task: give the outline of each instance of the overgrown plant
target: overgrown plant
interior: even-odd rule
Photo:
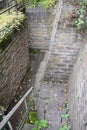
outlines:
[[[46,120],[39,120],[41,121],[37,120],[36,120],[34,124],[35,124],[36,127],[31,129],[34,130],[41,130],[43,128],[47,128],[48,126],[48,121]]]
[[[15,30],[19,30],[21,25],[23,28],[25,18],[24,14],[20,12],[18,13],[18,17],[15,13],[16,12],[11,13],[10,15],[5,14],[7,13],[0,15],[0,25],[1,23],[0,30],[0,50],[7,39],[9,41],[10,36],[13,31]]]
[[[77,13],[77,17],[75,21],[75,23],[78,29],[82,29],[84,32],[87,28],[87,0],[83,0],[85,1],[81,2],[79,7],[76,12]]]

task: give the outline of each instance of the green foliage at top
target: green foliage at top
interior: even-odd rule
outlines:
[[[27,4],[28,3],[31,7],[35,7],[39,5],[43,6],[45,8],[49,8],[53,6],[55,6],[55,5],[57,1],[58,0],[25,0]]]
[[[80,3],[79,8],[79,10],[78,8],[76,12],[78,17],[76,18],[75,23],[78,29],[82,29],[83,31],[87,29],[87,0],[84,0],[84,1]]]
[[[46,8],[49,8],[53,6],[55,6],[56,0],[40,0],[42,1],[38,3],[42,5]]]
[[[32,128],[32,130],[41,130],[43,128],[47,128],[48,126],[48,122],[49,121],[45,120],[41,119],[43,120],[38,121],[40,120],[36,120],[34,124],[36,125],[36,128]]]
[[[17,0],[17,4],[22,4],[23,2],[23,0]]]

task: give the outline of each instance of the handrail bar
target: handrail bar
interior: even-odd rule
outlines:
[[[6,116],[0,123],[0,130],[2,129],[9,120],[19,107],[24,101],[34,88],[32,86],[28,91],[27,93],[26,91],[26,93],[15,106]]]
[[[16,4],[13,5],[7,8],[2,11],[0,11],[0,15],[4,13],[5,12],[6,12],[10,9],[16,6]]]

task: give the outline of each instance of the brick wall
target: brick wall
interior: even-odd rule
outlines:
[[[9,45],[0,55],[0,105],[4,105],[5,107],[9,107],[8,106],[15,94],[20,84],[22,79],[24,76],[29,65],[29,60],[28,45],[26,36],[26,32],[24,29],[24,31],[17,33],[17,35],[13,38],[11,43]]]
[[[87,38],[84,45],[84,42],[83,43],[84,46],[83,47],[80,52],[79,56],[78,57],[77,63],[75,64],[73,72],[70,79],[69,88],[69,100],[71,107],[70,112],[71,116],[72,130],[87,130]]]
[[[54,20],[54,15],[52,14],[52,10],[50,11],[45,10],[47,9],[39,8],[31,8],[33,9],[28,9],[26,10],[27,14],[28,24],[28,41],[30,48],[33,48],[47,50],[49,48],[49,44],[50,36],[52,28],[52,24]]]

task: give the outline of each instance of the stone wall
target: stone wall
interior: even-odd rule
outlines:
[[[70,79],[69,88],[69,100],[71,108],[70,109],[72,130],[87,130],[87,38],[84,44],[84,41],[83,44],[84,45],[80,52],[79,56],[78,57],[77,63],[75,64],[73,72]]]
[[[0,55],[0,105],[4,105],[7,108],[9,104],[14,96],[20,84],[22,79],[24,76],[29,65],[29,58],[28,45],[26,35],[26,31],[24,30],[25,31],[18,32],[16,36],[12,39],[12,41],[8,46]]]
[[[52,10],[47,11],[46,9],[40,8],[31,8],[33,9],[28,9],[26,10],[27,14],[28,24],[28,40],[30,48],[40,49],[47,50],[49,47],[50,33],[51,35],[52,26],[54,19],[54,15],[52,14]]]

